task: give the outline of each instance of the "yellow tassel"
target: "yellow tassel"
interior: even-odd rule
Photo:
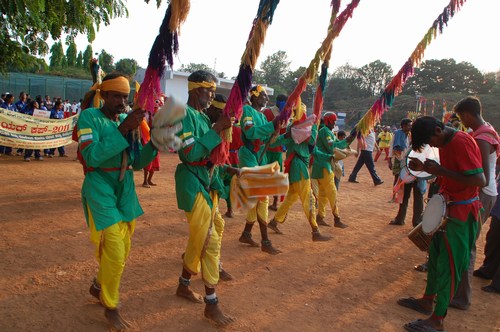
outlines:
[[[171,12],[171,17],[169,23],[169,29],[173,32],[179,33],[180,26],[186,19],[190,9],[190,0],[170,0]]]

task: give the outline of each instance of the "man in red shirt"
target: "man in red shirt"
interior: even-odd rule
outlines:
[[[457,289],[462,274],[468,267],[470,251],[476,239],[482,207],[479,197],[479,188],[483,187],[486,182],[482,167],[481,153],[474,139],[468,134],[450,127],[445,127],[442,122],[433,117],[425,116],[416,120],[413,124],[411,132],[412,136],[412,149],[418,151],[426,144],[439,148],[440,164],[432,160],[421,161],[415,158],[410,161],[409,167],[416,171],[423,171],[437,175],[440,186],[440,193],[445,197],[448,207],[447,221],[443,230],[438,230],[434,235],[430,244],[427,283],[424,295],[420,298],[416,299],[412,297],[399,299],[398,304],[431,316],[424,320],[416,320],[404,325],[405,330],[411,331],[444,330],[444,321],[450,301]]]

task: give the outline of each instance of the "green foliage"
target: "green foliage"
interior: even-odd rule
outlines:
[[[82,52],[80,51],[77,56],[75,66],[79,68],[83,67],[82,66],[83,58]]]
[[[106,50],[101,50],[101,52],[99,55],[98,60],[102,70],[106,73],[110,73],[114,71],[114,57],[110,54],[105,51]]]
[[[86,35],[89,41],[93,41],[100,24],[109,25],[112,18],[129,15],[123,0],[86,0],[78,1],[56,0],[0,0],[0,44],[4,50],[0,51],[0,72],[6,72],[9,64],[21,62],[22,53],[37,56],[45,56],[49,50],[46,40],[50,37],[55,40],[59,40],[63,32],[67,35],[66,43],[70,43],[78,33]]]
[[[285,81],[290,71],[290,63],[287,59],[287,55],[285,51],[279,51],[269,56],[261,63],[260,68],[260,73],[262,73],[262,77],[255,77],[259,79],[259,81],[253,79],[258,83],[265,82],[268,86],[272,87],[277,90],[281,90],[284,86]]]
[[[90,64],[90,61],[93,57],[93,50],[91,45],[89,44],[86,48],[83,54],[82,65],[82,66],[84,69],[88,69]]]
[[[184,72],[192,73],[198,70],[202,70],[210,72],[215,74],[212,68],[211,69],[208,65],[201,63],[190,63],[186,65],[182,64],[179,70],[179,71]]]
[[[72,67],[76,66],[77,58],[77,49],[76,45],[72,40],[69,45],[66,51],[67,66]]]
[[[483,76],[480,71],[471,64],[467,62],[456,63],[455,59],[443,59],[439,60],[428,60],[422,63],[420,67],[415,70],[415,75],[409,79],[404,90],[404,94],[413,94],[413,90],[423,94],[436,93],[451,93],[456,92],[468,94],[475,94],[481,91],[488,90],[490,86],[483,87]]]
[[[116,71],[117,71],[125,75],[130,79],[132,79],[136,72],[138,65],[137,61],[133,59],[129,59],[125,58],[127,59],[122,59],[117,62],[115,66]]]
[[[359,87],[363,90],[369,91],[371,95],[379,95],[390,81],[393,76],[393,72],[391,67],[387,64],[378,60],[376,60],[358,69],[357,74],[357,83]]]
[[[52,46],[50,50],[51,54],[50,59],[50,65],[49,63],[50,68],[58,68],[62,66],[63,60],[65,58],[62,45],[61,42],[57,42],[52,45]]]

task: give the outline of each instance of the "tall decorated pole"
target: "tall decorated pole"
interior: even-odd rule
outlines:
[[[380,120],[382,115],[392,106],[395,98],[402,90],[402,88],[408,78],[414,74],[414,69],[419,66],[423,58],[426,47],[437,37],[438,33],[442,33],[443,29],[456,12],[458,12],[466,0],[451,0],[449,4],[445,7],[443,11],[433,23],[431,27],[424,36],[403,66],[393,78],[376,101],[355,126],[355,130],[359,136],[365,136],[374,125]]]
[[[224,116],[240,118],[243,111],[243,104],[246,99],[252,83],[252,77],[261,48],[264,42],[267,30],[273,19],[274,12],[280,0],[260,0],[257,14],[253,22],[252,26],[241,61],[238,74],[230,92],[226,105],[223,111]],[[215,165],[219,165],[223,164],[228,160],[229,152],[229,145],[231,141],[231,127],[221,133],[222,143],[212,150],[210,157],[210,161]]]
[[[323,108],[323,96],[326,85],[327,76],[327,72],[329,67],[329,62],[331,57],[333,40],[339,35],[343,27],[347,21],[352,15],[354,10],[359,4],[360,0],[353,0],[345,9],[334,22],[333,25],[329,29],[329,33],[324,43],[330,38],[331,40],[328,48],[325,54],[321,67],[321,71],[320,75],[318,79],[318,84],[315,95],[314,100],[314,106],[313,113],[316,117],[316,118],[319,123],[321,116],[321,112]]]
[[[180,25],[186,20],[190,7],[190,0],[170,0],[162,23],[160,27],[159,32],[152,46],[149,57],[144,79],[142,83],[133,108],[140,108],[152,111],[155,105],[155,100],[163,94],[160,83],[168,62],[169,67],[173,69],[173,55],[177,53],[179,48],[178,37],[180,30]]]
[[[299,79],[297,84],[293,91],[289,96],[283,110],[280,114],[279,117],[281,121],[287,121],[291,116],[293,107],[299,103],[300,95],[305,91],[307,84],[313,82],[317,75],[321,62],[325,65],[325,60],[329,61],[331,54],[332,45],[335,38],[339,35],[347,20],[352,17],[353,11],[358,5],[361,0],[354,0],[343,10],[341,14],[337,17],[340,5],[340,0],[335,0],[331,1],[332,11],[330,22],[326,38],[323,40],[322,44],[311,61],[308,67]],[[324,73],[320,78],[320,87],[322,78],[324,78],[322,88],[317,90],[316,95],[321,94],[321,97],[326,81],[326,65]],[[316,113],[316,106],[315,108],[315,114],[319,119],[320,108]],[[322,97],[320,103],[322,108]],[[315,100],[316,105],[317,100]]]

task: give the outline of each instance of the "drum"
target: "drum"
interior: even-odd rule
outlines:
[[[423,180],[427,180],[435,177],[435,176],[426,172],[422,171],[414,171],[409,168],[409,164],[410,158],[416,158],[423,162],[427,159],[433,160],[439,163],[439,152],[438,148],[432,147],[427,144],[426,143],[420,152],[415,151],[411,149],[407,153],[404,162],[404,166],[409,174],[419,179]]]
[[[231,181],[231,201],[236,208],[244,207],[248,209],[253,207],[259,199],[268,196],[280,196],[286,194],[289,186],[288,175],[279,171],[280,167],[277,161],[273,163],[264,166],[248,167],[241,168],[240,175],[239,177],[234,176]]]
[[[422,251],[428,251],[432,237],[436,232],[444,226],[446,222],[447,208],[446,201],[441,194],[435,194],[428,202],[426,207],[422,216],[422,222],[418,225],[408,234],[408,238]]]

